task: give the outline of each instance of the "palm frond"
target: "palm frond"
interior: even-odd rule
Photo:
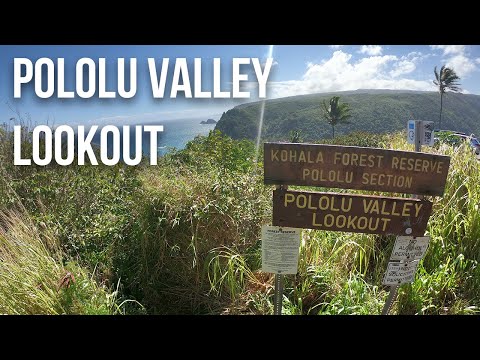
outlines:
[[[453,92],[457,92],[461,91],[460,84],[459,82],[460,78],[453,69],[446,66],[447,65],[442,65],[440,72],[437,72],[437,67],[434,68],[435,80],[432,81],[438,88],[439,92],[442,94],[448,90]]]
[[[437,67],[435,65],[434,72],[436,80],[434,80],[434,82],[437,86],[438,84],[438,83],[440,80],[439,75],[437,71]]]

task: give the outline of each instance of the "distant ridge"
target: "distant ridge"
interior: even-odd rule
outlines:
[[[317,140],[331,137],[331,127],[321,118],[320,107],[322,101],[336,95],[341,97],[341,101],[349,103],[352,110],[351,125],[338,125],[335,130],[336,134],[341,135],[360,130],[377,133],[384,133],[405,129],[407,120],[412,119],[430,121],[435,121],[436,128],[438,122],[440,101],[438,92],[399,90],[362,89],[360,90],[301,95],[269,100],[266,101],[262,139],[267,140],[288,140],[290,130],[300,130],[305,141]],[[444,97],[444,106],[442,118],[442,129],[448,129],[471,133],[480,134],[480,95],[448,93]],[[246,138],[253,140],[257,135],[261,101],[239,105],[224,113],[215,128],[236,139]]]

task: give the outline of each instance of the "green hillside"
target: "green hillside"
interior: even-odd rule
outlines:
[[[431,92],[382,90],[359,90],[353,91],[305,95],[276,99],[266,101],[262,136],[264,140],[283,140],[288,139],[288,133],[292,130],[300,130],[305,141],[331,137],[331,128],[325,120],[321,118],[320,105],[324,99],[328,99],[335,94],[341,96],[341,101],[349,103],[352,109],[351,125],[338,125],[335,130],[338,135],[347,134],[359,130],[378,133],[385,133],[404,129],[408,119],[432,121],[438,122],[440,97],[438,93]],[[461,131],[468,133],[480,133],[480,96],[464,94],[447,93],[444,97],[444,107],[442,119],[442,129],[447,129]],[[261,107],[261,101],[237,106],[223,114],[215,128],[235,139],[256,139]]]

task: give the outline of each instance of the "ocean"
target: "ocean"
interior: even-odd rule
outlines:
[[[192,140],[198,135],[208,135],[209,131],[215,129],[215,124],[199,124],[202,120],[206,121],[207,118],[191,119],[177,119],[158,122],[146,123],[140,125],[163,125],[164,131],[157,134],[157,153],[161,156],[168,152],[170,148],[183,149],[188,141]],[[150,152],[150,133],[142,132],[142,151],[144,155],[149,156]],[[135,147],[135,124],[130,126],[130,153],[134,155]],[[107,137],[107,151],[109,158],[112,154],[112,135],[110,132]],[[92,143],[100,146],[100,128],[93,138]],[[122,125],[115,125],[119,128],[121,135],[121,140],[123,137],[123,130]],[[121,145],[121,155],[123,152],[123,148]]]

